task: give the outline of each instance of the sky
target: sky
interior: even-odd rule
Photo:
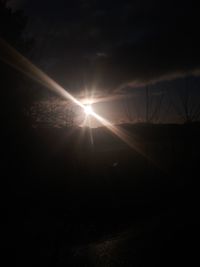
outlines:
[[[95,99],[116,99],[123,96],[135,95],[139,87],[144,88],[147,84],[155,89],[155,84],[159,84],[157,88],[157,96],[161,90],[160,82],[172,81],[172,88],[176,85],[176,80],[187,75],[195,75],[198,81],[200,62],[200,42],[198,36],[199,28],[198,9],[194,1],[186,1],[170,0],[166,1],[148,0],[121,0],[111,1],[101,0],[47,1],[11,0],[10,4],[14,9],[22,8],[29,18],[29,23],[26,30],[26,34],[32,36],[35,40],[35,44],[28,57],[73,94],[84,97],[85,90],[90,91],[95,90]],[[113,105],[116,114],[119,109],[119,102],[117,99]]]

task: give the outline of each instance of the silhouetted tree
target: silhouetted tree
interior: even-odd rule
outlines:
[[[32,117],[33,121],[33,125],[36,127],[73,127],[75,122],[75,119],[76,115],[73,109],[73,107],[71,107],[64,102],[60,100],[60,102],[55,100],[51,102],[49,98],[48,100],[43,102],[39,101],[35,102],[33,106],[29,109],[29,115]]]
[[[141,118],[140,109],[139,104],[138,106],[138,101],[137,96],[132,97],[128,98],[126,98],[122,101],[123,109],[125,117],[126,120],[130,123],[135,123],[139,122]]]
[[[195,97],[193,90],[192,89],[192,84],[190,84],[190,78],[186,76],[185,81],[184,88],[181,88],[176,95],[176,101],[173,101],[174,97],[172,98],[171,99],[174,108],[179,117],[182,119],[183,123],[190,123],[195,122],[200,120],[200,104],[199,99],[195,99],[196,95]]]
[[[150,86],[148,84],[145,89],[145,100],[146,106],[145,110],[146,112],[145,119],[146,123],[151,123],[158,122],[160,118],[161,112],[161,108],[163,103],[164,97],[164,92],[162,91],[157,93],[150,90]]]
[[[135,119],[133,108],[133,104],[129,102],[131,101],[129,99],[125,99],[123,102],[123,108],[125,115],[125,116],[128,121],[129,122],[131,123],[135,121],[136,117]]]

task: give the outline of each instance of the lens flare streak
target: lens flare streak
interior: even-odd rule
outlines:
[[[74,97],[61,86],[41,70],[32,63],[26,58],[17,51],[3,40],[0,38],[0,46],[1,50],[0,59],[7,64],[41,84],[62,97],[72,102],[82,108],[85,113],[93,117],[129,146],[144,156],[147,157],[144,152],[144,151],[135,139],[133,143],[133,138],[127,132],[116,126],[115,126],[107,120],[96,113],[92,109],[90,105],[90,109]]]

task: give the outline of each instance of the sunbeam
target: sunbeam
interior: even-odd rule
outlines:
[[[22,55],[7,43],[4,40],[0,39],[0,44],[1,50],[0,59],[14,68],[19,71],[48,88],[52,91],[64,98],[71,101],[83,109],[87,116],[91,116],[101,123],[101,124],[107,128],[119,138],[129,146],[145,157],[148,158],[141,146],[140,142],[138,142],[124,130],[114,125],[110,122],[93,111],[91,105],[85,105],[75,98],[55,81],[51,78]]]
[[[84,110],[87,116],[92,115],[94,113],[93,109],[91,105],[86,105]]]

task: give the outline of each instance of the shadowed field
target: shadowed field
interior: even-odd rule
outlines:
[[[1,145],[7,147],[4,159],[4,175],[2,179],[4,218],[9,218],[5,222],[2,241],[8,252],[15,249],[18,262],[27,266],[137,266],[156,265],[161,266],[178,265],[184,262],[191,264],[197,257],[195,241],[198,231],[197,222],[198,204],[199,168],[200,130],[199,125],[123,125],[122,127],[142,145],[143,155],[130,148],[103,128],[91,129],[72,129],[37,129],[26,132],[11,133],[4,138],[10,141]],[[91,133],[94,137],[91,144]]]

